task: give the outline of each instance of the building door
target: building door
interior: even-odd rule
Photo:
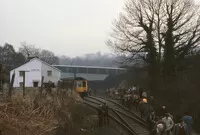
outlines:
[[[33,87],[38,87],[39,82],[33,82]]]
[[[23,82],[21,82],[19,84],[21,89],[22,87],[23,89]]]

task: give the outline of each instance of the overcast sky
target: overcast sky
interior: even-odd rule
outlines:
[[[123,10],[122,9],[125,0],[0,0],[0,45],[2,45],[6,42],[12,44],[17,50],[20,45],[20,42],[25,41],[30,44],[34,44],[38,47],[52,51],[57,55],[78,56],[88,53],[93,53],[99,51],[105,53],[109,52],[109,48],[105,45],[105,41],[108,37],[111,31],[112,21],[118,17],[118,13]]]
[[[98,51],[105,52],[109,52],[109,48],[105,45],[105,41],[109,34],[112,25],[112,21],[118,16],[118,14],[122,9],[123,4],[123,0],[0,0],[0,45],[2,45],[6,42],[13,44],[16,49],[20,46],[20,42],[25,41],[31,44],[34,44],[38,47],[50,50],[51,51],[58,55],[62,55],[75,56],[84,54],[89,53],[93,53]]]

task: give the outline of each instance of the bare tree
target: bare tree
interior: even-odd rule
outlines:
[[[21,43],[21,47],[19,48],[19,52],[21,52],[28,60],[28,58],[38,56],[40,53],[40,49],[35,47],[34,45],[30,44],[28,44],[28,43],[24,41],[24,42]]]
[[[57,64],[58,62],[58,57],[56,57],[54,53],[50,51],[46,50],[42,50],[34,46],[35,45],[27,44],[26,42],[22,42],[21,45],[20,49],[19,47],[19,52],[21,52],[26,58],[27,59],[31,57],[38,57],[42,60],[48,63],[49,64]]]
[[[158,69],[158,54],[154,37],[154,30],[155,28],[154,23],[156,20],[155,18],[156,14],[155,9],[156,1],[154,0],[128,0],[128,1],[125,6],[125,12],[120,14],[119,20],[116,20],[114,26],[113,33],[111,34],[112,38],[107,42],[109,46],[118,52],[124,54],[127,58],[128,61],[132,61],[135,60],[135,55],[137,54],[148,64],[149,70],[148,72],[150,77],[151,83],[149,84],[154,84],[155,80],[152,80],[156,78]]]
[[[39,55],[39,58],[44,61],[48,63],[49,64],[58,64],[58,60],[59,61],[58,57],[56,57],[54,53],[50,51],[46,50],[42,50]]]
[[[200,23],[199,8],[196,6],[194,4],[191,0],[175,0],[169,1],[165,1],[165,11],[163,11],[164,15],[166,19],[165,23],[166,29],[162,28],[163,33],[162,34],[164,40],[163,41],[164,47],[163,45],[164,53],[164,75],[166,76],[170,75],[175,72],[178,67],[179,63],[183,60],[184,60],[185,56],[189,55],[189,53],[199,45],[200,41]]]
[[[125,12],[122,12],[118,20],[115,21],[113,31],[110,38],[107,43],[112,49],[126,57],[128,61],[134,61],[136,54],[140,56],[148,65],[148,71],[151,82],[149,83],[154,85],[157,77],[158,77],[161,70],[160,66],[160,62],[163,62],[164,75],[168,75],[173,73],[181,59],[188,55],[188,53],[198,45],[200,40],[199,18],[198,9],[191,0],[127,0],[127,2],[125,5]]]

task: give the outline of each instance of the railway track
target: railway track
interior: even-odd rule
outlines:
[[[128,125],[126,125],[122,122],[121,121],[118,117],[117,119],[118,116],[114,115],[112,111],[111,114],[109,111],[109,118],[114,121],[114,122],[118,124],[122,127],[123,127],[123,135],[137,135],[128,127],[126,126]],[[86,100],[84,100],[84,104],[86,104],[91,107],[95,109],[99,109],[99,106],[100,104]]]
[[[100,104],[107,103],[109,108],[109,117],[113,120],[115,121],[123,127],[124,127],[124,129],[128,131],[128,134],[137,135],[149,135],[150,133],[148,129],[148,125],[135,113],[130,111],[125,107],[118,103],[112,100],[103,98],[101,97],[93,97],[92,96],[84,98],[84,103],[91,106],[91,107],[95,107],[97,109]]]

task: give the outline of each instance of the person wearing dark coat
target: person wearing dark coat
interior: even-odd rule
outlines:
[[[98,109],[98,113],[99,123],[99,127],[102,127],[103,123],[104,115],[102,108],[102,105],[100,105],[100,107]]]
[[[109,124],[109,120],[108,109],[109,109],[107,104],[105,102],[102,108],[103,112],[103,118],[104,124]]]
[[[187,124],[185,124],[183,119],[181,119],[180,122],[181,123],[175,124],[173,131],[173,135],[189,135],[189,133],[188,129]]]
[[[149,129],[152,130],[153,130],[154,126],[155,126],[156,120],[155,112],[153,111],[152,111],[149,116],[147,120],[148,126],[149,124]]]
[[[164,117],[167,112],[166,106],[162,106],[160,110],[158,115],[161,117]]]
[[[144,98],[141,103],[140,102],[139,109],[141,114],[141,118],[145,120],[146,122],[149,116],[151,111],[150,106],[147,101],[148,100]]]

